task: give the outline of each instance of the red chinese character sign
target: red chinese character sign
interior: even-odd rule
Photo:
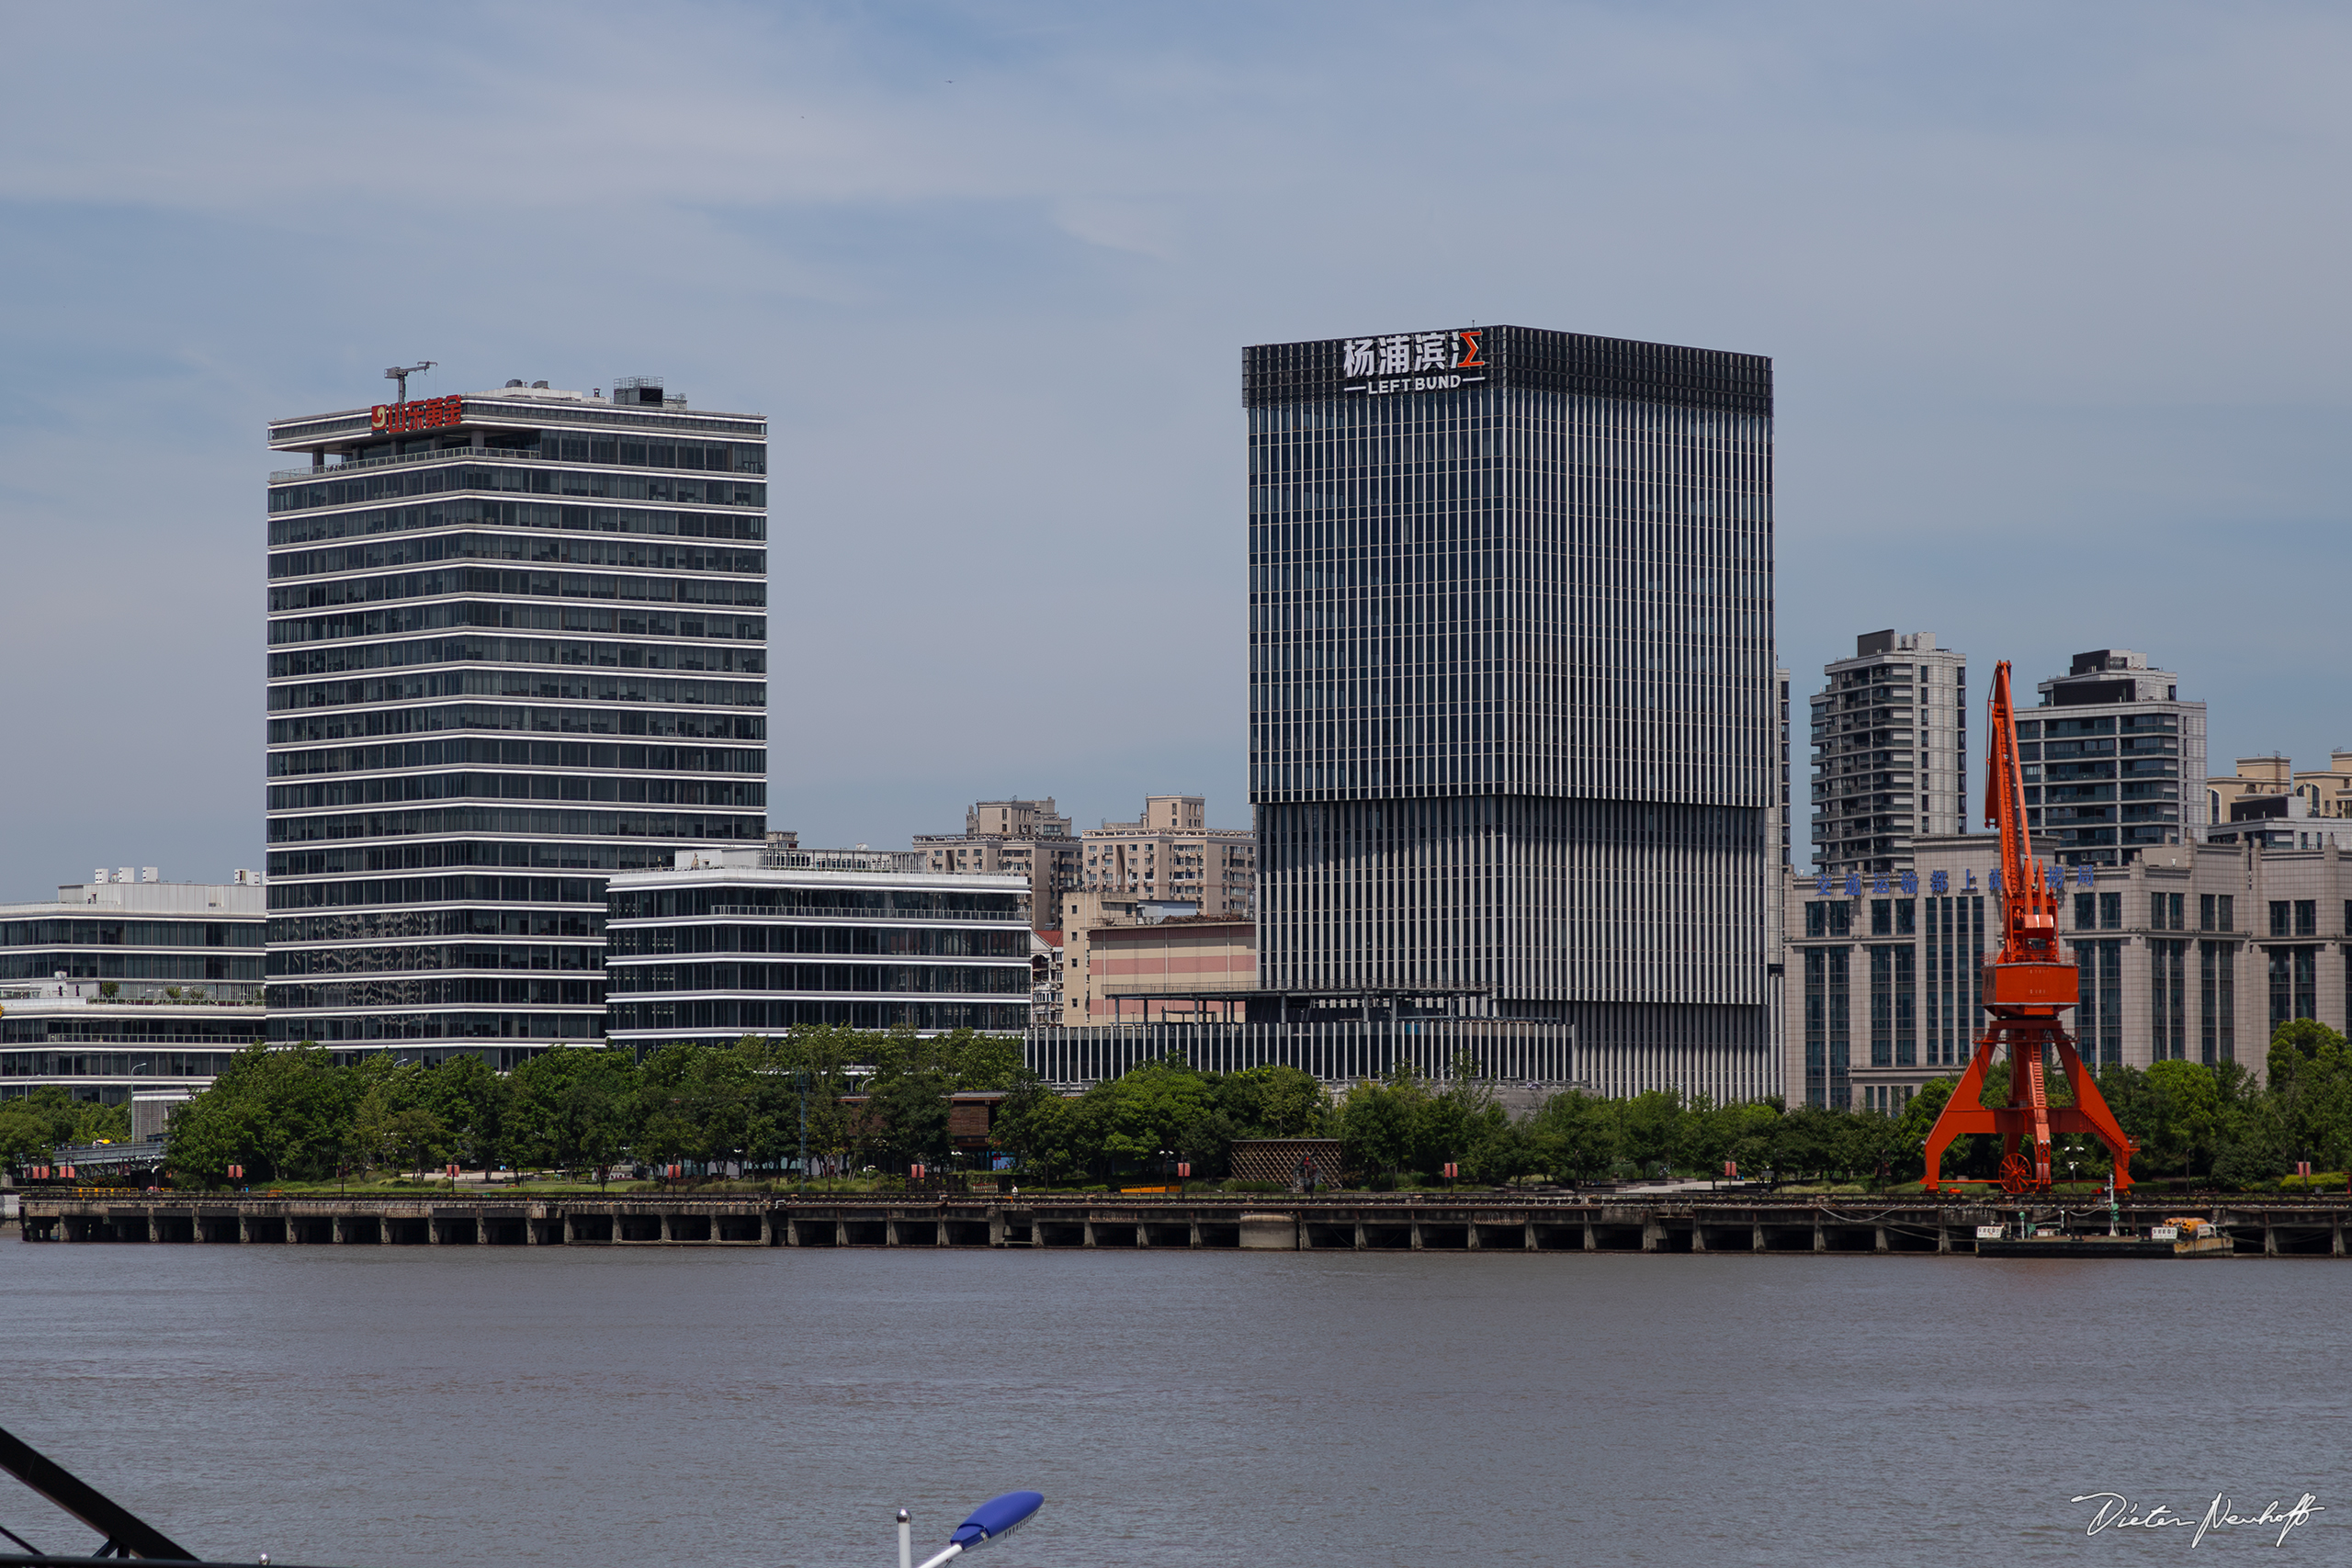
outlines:
[[[455,425],[462,422],[462,396],[454,394],[441,398],[373,406],[370,411],[372,430],[383,434],[404,434]]]

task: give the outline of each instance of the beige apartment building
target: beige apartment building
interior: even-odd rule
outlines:
[[[2144,1066],[2161,1059],[2235,1064],[2260,1077],[2272,1029],[2290,1019],[2312,1017],[2341,1031],[2352,1014],[2352,853],[2332,840],[2271,842],[2243,833],[2239,842],[2148,846],[2125,863],[2062,867],[2060,941],[2080,967],[2081,1003],[2068,1017],[2086,1064]],[[1992,876],[2000,852],[1996,834],[1917,839],[1914,868],[1900,874],[1824,874],[1790,879],[1785,1089],[1789,1102],[1895,1111],[1928,1080],[1959,1074],[1984,1028],[1980,967],[1999,950],[2001,912]]]
[[[1203,918],[1250,919],[1255,914],[1255,837],[1250,829],[1212,829],[1205,827],[1204,796],[1170,795],[1148,796],[1138,821],[1107,822],[1081,833],[1082,859],[1073,887],[1112,897],[1125,896],[1146,901],[1190,902]]]
[[[2241,802],[2284,797],[2300,799],[2305,807],[2295,815],[2317,818],[2352,818],[2352,750],[2332,751],[2329,769],[2295,772],[2290,759],[2280,754],[2237,759],[2235,774],[2208,778],[2209,823],[2224,826],[2233,819],[2232,807]]]
[[[1066,1025],[1152,1021],[1247,1021],[1243,1003],[1220,1003],[1206,993],[1250,991],[1257,982],[1256,927],[1250,919],[1193,915],[1192,906],[1079,888],[1063,893],[1058,1021]]]
[[[1077,875],[1082,844],[1070,835],[1070,818],[1057,813],[1053,797],[1040,800],[1012,799],[979,802],[967,808],[966,830],[960,835],[917,835],[912,843],[930,871],[947,874],[1022,875],[1030,882],[1033,929],[1052,929],[1057,917],[1059,890]]]

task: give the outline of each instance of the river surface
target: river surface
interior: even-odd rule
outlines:
[[[26,1244],[0,1241],[6,1426],[205,1556],[288,1563],[893,1567],[893,1508],[913,1509],[919,1547],[941,1542],[973,1503],[1019,1486],[1046,1494],[1038,1519],[981,1559],[986,1568],[1189,1564],[2110,1564],[2254,1554],[2261,1561],[2352,1563],[2350,1263],[2313,1260],[2004,1261],[1953,1258],[328,1247]],[[2109,1491],[2197,1517],[2219,1490],[2248,1515],[2310,1492],[2325,1509],[2275,1547],[2276,1529],[2106,1529],[2072,1496]],[[0,1478],[0,1522],[48,1551],[90,1551],[90,1533]]]

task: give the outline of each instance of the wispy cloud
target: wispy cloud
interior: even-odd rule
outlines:
[[[72,716],[74,765],[12,769],[1,868],[18,895],[102,857],[212,875],[259,855],[263,419],[373,400],[396,358],[443,360],[427,390],[658,370],[699,404],[765,411],[775,433],[775,820],[819,838],[886,843],[946,822],[977,793],[1057,792],[1082,818],[1127,812],[1146,787],[1206,789],[1219,821],[1244,820],[1239,345],[1374,326],[1501,320],[1767,352],[1779,365],[1781,649],[1802,680],[1859,631],[1895,623],[2039,675],[2076,647],[2143,645],[2214,704],[2213,750],[2320,750],[2348,737],[2320,652],[2344,558],[2339,446],[2351,21],[2327,6],[405,6],[397,12],[145,6],[17,8],[6,23],[12,92],[0,105],[0,502],[13,558],[0,641],[26,711]]]

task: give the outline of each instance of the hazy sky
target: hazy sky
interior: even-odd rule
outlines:
[[[265,421],[384,400],[387,364],[440,360],[412,395],[483,389],[515,376],[583,389],[649,373],[700,405],[772,420],[772,823],[825,845],[957,829],[972,798],[1051,793],[1081,822],[1131,814],[1148,790],[1205,792],[1215,824],[1245,825],[1244,344],[1497,321],[1759,353],[1777,362],[1780,650],[1804,688],[1869,628],[1928,629],[1970,654],[1980,693],[2004,656],[2030,687],[2081,648],[2143,648],[2211,705],[2213,758],[2282,749],[2308,766],[2352,738],[2331,656],[2346,585],[2346,300],[2352,13],[2327,6],[1216,5],[52,6],[5,0],[0,109],[0,516],[10,563],[0,634],[9,693],[0,898],[37,897],[105,863],[209,880],[262,862]]]

